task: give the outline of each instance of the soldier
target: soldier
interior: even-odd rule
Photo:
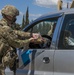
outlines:
[[[28,45],[31,41],[35,42],[33,41],[36,40],[39,36],[39,34],[32,33],[32,36],[31,33],[21,31],[17,30],[16,31],[15,24],[16,26],[15,20],[16,22],[16,16],[20,15],[19,14],[19,12],[14,6],[10,5],[8,5],[4,7],[1,12],[3,17],[4,18],[0,20],[0,75],[4,75],[5,74],[4,69],[5,71],[6,66],[10,66],[10,67],[14,64],[10,64],[12,61],[12,59],[10,55],[11,53],[14,49],[12,48],[20,48],[25,46],[29,46]],[[13,58],[14,60],[17,56],[14,52],[14,56]],[[28,39],[23,39],[23,38],[27,38]]]

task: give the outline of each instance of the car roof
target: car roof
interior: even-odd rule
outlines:
[[[65,9],[57,12],[64,12],[64,14],[73,14],[74,12],[74,8],[70,8],[72,9]]]
[[[70,8],[72,9],[67,9],[61,10],[57,11],[59,10],[52,12],[50,12],[39,17],[46,16],[56,14],[61,14],[62,13],[66,14],[70,14],[74,13],[74,8]]]
[[[72,9],[66,9],[58,11],[52,12],[47,13],[43,15],[36,19],[37,20],[41,20],[39,19],[50,17],[48,16],[53,17],[61,16],[63,14],[74,14],[74,8],[70,8]]]

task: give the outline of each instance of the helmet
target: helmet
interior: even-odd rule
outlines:
[[[2,14],[7,15],[13,17],[14,16],[18,16],[19,14],[18,8],[17,10],[14,6],[10,5],[8,5],[4,7],[1,12]]]

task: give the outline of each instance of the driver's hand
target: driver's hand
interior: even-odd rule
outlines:
[[[38,39],[41,35],[37,33],[32,33],[32,37],[35,39]]]
[[[32,40],[31,41],[32,43],[39,44],[45,42],[45,41],[40,34],[41,33],[33,33],[32,36]]]

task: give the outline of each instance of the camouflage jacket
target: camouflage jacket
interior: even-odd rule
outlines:
[[[30,38],[30,33],[21,31],[19,30],[14,29],[14,31],[10,26],[13,26],[11,25],[9,26],[9,25],[5,19],[1,19],[3,20],[0,20],[0,39],[1,37],[0,42],[0,51],[3,51],[3,53],[5,49],[6,51],[8,47],[8,50],[13,48],[10,47],[18,48],[26,46],[28,46],[28,45],[30,41],[28,39],[22,40],[22,38]]]
[[[17,56],[17,54],[14,54],[12,58],[10,55],[10,54],[14,49],[15,48],[20,48],[26,46],[24,47],[29,47],[29,42],[30,42],[28,38],[32,37],[30,35],[30,33],[21,31],[20,30],[16,30],[15,25],[9,24],[5,19],[1,19],[3,20],[0,20],[0,63],[3,63],[1,64],[0,64],[0,68],[5,68],[8,64],[10,68],[14,66],[13,65]],[[15,24],[15,23],[14,22],[14,24]],[[13,27],[12,28],[12,26],[13,26]],[[24,39],[25,38],[27,39]],[[13,59],[13,60],[12,61],[12,59]],[[11,61],[11,62],[10,63],[10,61]],[[12,63],[12,64],[11,65],[11,63]]]

